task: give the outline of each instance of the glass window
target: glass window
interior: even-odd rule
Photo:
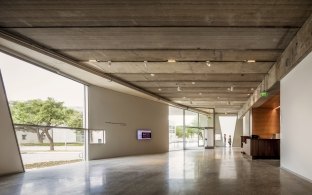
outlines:
[[[172,107],[169,106],[169,150],[179,150],[183,149],[183,110],[178,108]]]
[[[105,130],[90,130],[90,144],[104,144],[106,143]]]
[[[185,125],[188,126],[194,127],[198,127],[198,113],[193,112],[186,110],[185,113]]]

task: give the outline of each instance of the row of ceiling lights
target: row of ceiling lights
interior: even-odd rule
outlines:
[[[100,62],[105,62],[103,61],[94,59],[90,59],[89,62],[93,63]],[[257,61],[255,60],[250,59],[248,60],[244,60],[243,62],[251,63],[255,63]],[[178,62],[174,59],[168,59],[167,62],[169,63],[173,63]],[[208,61],[205,61],[207,66],[209,66],[210,68],[211,64],[211,61],[207,60]],[[148,61],[143,61],[144,64],[147,69],[147,65]],[[110,66],[112,62],[113,61],[108,60],[110,61],[107,61],[108,65]],[[200,61],[195,61],[198,62]]]
[[[229,86],[231,87],[227,88],[227,90],[233,92],[234,90],[234,86]],[[181,88],[178,84],[177,89],[178,93],[179,92],[183,90]],[[158,91],[162,91],[162,89],[160,88],[158,88]],[[192,82],[193,85],[197,84],[195,83],[197,82]],[[251,88],[251,91],[254,91],[254,88]],[[199,95],[202,95],[202,93],[199,93]],[[249,93],[248,95],[250,95]]]
[[[94,59],[90,59],[89,62],[94,63],[98,62],[102,62],[102,61]],[[174,59],[168,59],[167,62],[172,63],[178,62]],[[246,60],[244,62],[250,63],[254,63],[257,61],[255,60]],[[143,61],[145,68],[148,68],[148,61]],[[206,61],[206,65],[209,67],[211,67],[211,61]],[[111,67],[112,63],[112,61],[107,61],[108,67]],[[153,73],[152,73],[149,75],[153,77],[156,75]]]

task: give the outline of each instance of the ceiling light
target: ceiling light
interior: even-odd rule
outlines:
[[[160,89],[159,87],[158,91],[162,91],[161,87]]]
[[[193,82],[191,83],[194,85],[197,83]]]
[[[152,73],[149,75],[153,77],[156,75]]]
[[[257,61],[255,60],[247,60],[247,63],[255,63]]]
[[[144,65],[146,69],[147,67],[147,61],[144,61]]]
[[[254,89],[255,88],[251,88],[252,92]]]
[[[210,61],[206,61],[206,64],[209,68],[211,65]]]
[[[182,91],[179,85],[177,88],[177,91]]]
[[[219,99],[220,99],[220,97],[216,97]]]
[[[107,62],[109,67],[111,66],[111,61],[109,61]]]
[[[230,91],[230,88],[227,88],[228,91]]]
[[[250,96],[250,94],[246,94],[249,96]]]
[[[186,97],[183,97],[183,99],[186,99]]]
[[[199,94],[200,95],[202,95],[201,91]]]
[[[231,86],[230,89],[231,93],[234,89],[234,86]]]
[[[98,60],[94,59],[90,59],[89,61],[90,63],[94,63],[99,62]]]
[[[173,59],[168,59],[168,62],[171,63],[175,63],[177,61]]]

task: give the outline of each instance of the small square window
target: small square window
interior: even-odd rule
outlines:
[[[89,132],[90,144],[105,144],[106,142],[105,130],[90,130]]]

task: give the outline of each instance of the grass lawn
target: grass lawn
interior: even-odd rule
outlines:
[[[19,145],[23,146],[50,146],[50,144],[48,143],[23,143]],[[81,143],[67,143],[66,145],[69,146],[82,146],[85,144]],[[54,143],[54,146],[65,146],[65,144],[66,143]]]
[[[65,164],[73,163],[82,161],[81,159],[77,159],[77,160],[60,161],[54,161],[44,162],[29,164],[24,165],[25,169],[41,168],[55,166]]]

